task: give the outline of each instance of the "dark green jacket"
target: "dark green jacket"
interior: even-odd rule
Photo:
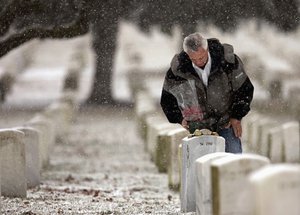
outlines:
[[[201,108],[204,113],[204,120],[207,124],[207,127],[213,130],[217,130],[228,124],[230,118],[235,118],[240,120],[250,111],[250,104],[252,100],[254,88],[250,80],[244,70],[243,65],[239,57],[234,54],[232,46],[227,44],[222,44],[216,39],[209,39],[208,42],[209,51],[211,58],[211,67],[210,74],[208,78],[208,87],[205,86],[194,69],[191,61],[186,53],[182,51],[180,54],[175,55],[171,63],[171,67],[166,74],[162,91],[161,100],[161,106],[170,123],[181,123],[183,119],[177,100],[172,91],[188,80],[194,80],[197,92],[197,98]]]

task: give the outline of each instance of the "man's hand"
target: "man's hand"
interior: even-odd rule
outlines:
[[[241,121],[233,118],[230,119],[230,124],[232,127],[234,131],[235,136],[240,138],[242,135],[242,130]]]
[[[184,128],[188,130],[189,129],[188,122],[184,119],[183,119],[181,124]]]

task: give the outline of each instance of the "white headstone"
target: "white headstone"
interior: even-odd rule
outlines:
[[[150,112],[155,112],[156,108],[154,100],[151,96],[149,92],[145,91],[138,91],[140,92],[136,92],[135,105],[135,113],[138,117]]]
[[[147,144],[146,146],[147,136],[147,131],[146,118],[151,115],[153,116],[158,115],[154,100],[153,99],[147,91],[139,91],[135,93],[135,103],[134,101],[135,107],[135,113],[137,124],[137,126],[139,130],[139,132],[138,132],[143,139],[145,144],[145,150],[147,150]]]
[[[217,159],[219,159],[226,156],[235,156],[235,155],[231,153],[221,152],[215,152],[217,153],[213,153],[205,155],[201,157],[196,160],[196,178],[197,176],[196,185],[196,209],[197,215],[212,215],[212,198],[211,177],[211,162]]]
[[[24,140],[25,146],[26,167],[26,174],[27,186],[28,188],[32,188],[40,185],[40,153],[39,149],[40,139],[40,132],[37,130],[33,128],[27,127],[17,127],[19,128],[14,128],[18,130],[19,130],[25,134]]]
[[[268,144],[269,152],[268,154],[270,159],[272,163],[276,163],[283,162],[283,152],[284,148],[283,141],[283,131],[282,127],[277,127],[270,129],[268,132]]]
[[[50,152],[54,144],[55,138],[54,124],[48,120],[46,119],[48,118],[41,115],[37,115],[25,125],[31,127],[40,131],[41,137],[41,142],[39,146],[40,153],[41,157],[40,162],[40,168],[46,167],[48,165],[49,161]]]
[[[185,129],[183,127],[169,132],[168,134],[171,135],[170,151],[170,155],[168,165],[168,178],[169,188],[176,190],[178,190],[180,186],[180,169],[179,154],[178,150],[179,146],[182,142],[183,138],[188,136],[189,132]]]
[[[26,197],[26,192],[27,188],[25,171],[26,173],[25,155],[24,133],[20,131],[11,129],[0,129],[0,152],[1,166],[0,170],[1,174],[1,192],[3,196],[12,197],[22,197],[20,198]]]
[[[300,136],[299,122],[291,122],[283,124],[283,132],[284,152],[284,161],[287,162],[291,163],[294,162],[300,162],[300,142],[299,138]]]
[[[251,198],[253,201],[253,206],[254,210],[253,214],[258,215],[300,215],[300,165],[292,164],[276,164],[267,166],[255,172],[250,176],[251,194]]]
[[[168,124],[167,120],[162,116],[158,114],[153,115],[151,114],[146,116],[145,117],[145,133],[146,137],[145,142],[145,150],[151,153],[152,148],[153,147],[149,145],[153,145],[156,140],[157,136],[153,135],[154,131],[153,130],[153,125]]]
[[[170,151],[169,149],[170,147],[171,137],[168,135],[169,129],[164,129],[158,133],[157,144],[157,146],[155,152],[155,163],[157,167],[159,172],[163,173],[167,172],[167,167],[168,159]]]
[[[241,142],[245,143],[250,150],[252,149],[252,145],[254,140],[253,139],[253,127],[256,121],[260,119],[261,116],[255,113],[252,113],[248,115],[242,120],[243,126],[243,130],[246,132],[243,132],[243,137],[242,135],[243,141]]]
[[[257,143],[260,126],[260,122],[264,119],[262,118],[258,118],[258,119],[254,121],[256,122],[252,122],[251,127],[251,135],[250,139],[251,141],[249,145],[250,147],[250,152],[257,153],[258,151],[258,143]]]
[[[256,124],[257,124],[256,130],[257,128],[256,139],[254,140],[255,150],[256,152],[261,155],[266,156],[266,154],[264,150],[266,145],[268,144],[267,141],[267,130],[278,125],[279,124],[269,118],[263,118],[259,120],[258,120]]]
[[[54,121],[55,127],[56,138],[57,138],[62,141],[64,141],[68,132],[69,128],[71,124],[72,118],[72,114],[69,113],[72,112],[72,108],[71,105],[65,102],[57,102],[52,104],[46,109],[45,108],[44,114],[48,117]]]
[[[249,194],[250,190],[249,185],[247,179],[250,173],[268,164],[269,164],[269,159],[265,157],[257,155],[251,154],[238,154],[234,156],[229,156],[215,160],[211,164],[212,187],[213,205],[213,215],[242,215],[251,215],[251,205],[249,199]]]
[[[71,110],[69,113],[71,117],[72,120],[75,113],[77,106],[76,102],[77,102],[76,100],[78,96],[77,93],[71,90],[65,90],[59,99],[59,102],[63,102],[64,104],[64,102],[68,103],[71,107],[72,112]]]
[[[210,153],[219,152],[225,152],[225,138],[218,136],[206,135],[201,136],[189,138],[189,137],[183,138],[182,149],[181,186],[180,194],[181,204],[181,212],[196,212],[196,193],[195,195],[196,180],[195,161],[202,156]]]
[[[156,159],[156,149],[158,141],[159,132],[163,131],[164,130],[169,130],[178,128],[181,126],[178,124],[173,124],[166,121],[160,123],[154,122],[148,123],[147,121],[147,147],[153,161],[157,160]]]
[[[264,156],[269,157],[269,152],[270,154],[269,148],[269,144],[268,140],[269,136],[269,130],[278,126],[278,123],[274,121],[269,121],[271,122],[265,122],[267,123],[262,126],[261,125],[260,132],[260,139],[258,141],[259,154]]]
[[[160,131],[159,130],[158,137],[156,146],[155,159],[155,163],[158,168],[159,172],[167,172],[170,160],[171,152],[170,148],[171,148],[172,137],[181,133],[184,132],[185,136],[182,136],[182,138],[188,135],[188,133],[186,129],[179,125],[177,125],[176,128],[172,127],[164,129]],[[181,141],[182,140],[178,141],[181,142]]]

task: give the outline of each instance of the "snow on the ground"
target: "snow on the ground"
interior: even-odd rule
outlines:
[[[29,189],[27,199],[1,197],[2,201],[2,215],[31,214],[47,215],[62,214],[118,214],[123,215],[128,214],[180,214],[179,194],[168,190],[167,174],[159,174],[154,164],[150,161],[150,157],[144,150],[144,143],[138,135],[132,110],[122,110],[109,107],[86,107],[80,110],[72,127],[66,143],[56,143],[50,158],[50,166],[42,172],[42,183],[40,188]],[[29,114],[22,111],[9,112],[11,118],[20,118],[24,114]],[[4,126],[0,120],[0,127]]]

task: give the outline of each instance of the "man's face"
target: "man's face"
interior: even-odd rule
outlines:
[[[203,48],[199,48],[198,50],[193,52],[189,52],[187,53],[189,57],[194,64],[199,67],[204,67],[208,60],[208,50],[207,50]]]

